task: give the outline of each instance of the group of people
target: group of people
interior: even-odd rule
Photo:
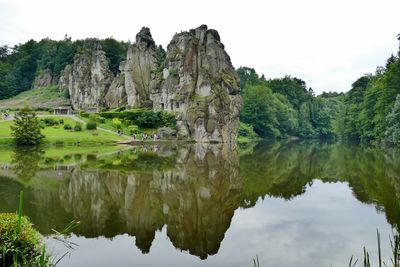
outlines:
[[[135,140],[142,140],[143,141],[154,139],[152,140],[156,141],[161,139],[161,138],[160,134],[156,133],[149,135],[145,133],[143,133],[141,137],[141,139],[140,138],[140,137],[135,134],[132,134],[132,139]]]

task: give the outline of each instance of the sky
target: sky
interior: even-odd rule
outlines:
[[[30,39],[39,40],[46,37],[59,40],[66,34],[74,39],[80,39],[90,37],[105,38],[111,36],[119,40],[135,40],[135,36],[142,26],[150,27],[154,40],[165,47],[176,32],[185,31],[205,24],[218,31],[235,68],[242,66],[252,67],[260,74],[264,74],[266,78],[277,78],[289,75],[303,79],[317,93],[324,91],[347,92],[355,80],[364,74],[375,72],[377,66],[383,66],[391,53],[397,53],[399,45],[396,35],[400,33],[400,0],[249,0],[245,1],[229,0],[146,0],[136,1],[114,0],[110,1],[92,0],[0,0],[0,45],[12,45],[25,42]]]

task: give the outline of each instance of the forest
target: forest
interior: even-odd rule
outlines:
[[[395,146],[400,144],[400,51],[395,55],[391,55],[384,66],[377,67],[375,74],[366,74],[356,80],[347,93],[325,92],[320,95],[316,96],[311,88],[307,86],[305,81],[288,75],[282,78],[267,79],[264,75],[259,75],[252,67],[241,67],[236,69],[241,81],[243,104],[240,118],[244,131],[252,128],[260,137],[268,139],[277,139],[293,137],[308,139],[336,139],[359,142],[364,144],[385,145]],[[4,46],[0,47],[0,99],[7,99],[32,88],[32,84],[36,76],[45,69],[49,69],[56,80],[67,64],[73,63],[74,55],[82,49],[85,40],[72,41],[70,37],[65,36],[64,40],[58,41],[44,39],[38,42],[32,40],[12,47]],[[115,74],[119,73],[118,67],[120,62],[125,59],[129,43],[118,41],[112,38],[108,38],[99,41],[106,54],[110,69]]]
[[[309,139],[317,138],[322,139],[337,139],[365,144],[396,146],[400,146],[400,51],[395,55],[391,55],[384,66],[377,67],[375,74],[366,74],[354,81],[348,93],[325,92],[315,97],[312,88],[307,88],[306,83],[300,79],[289,76],[279,79],[266,79],[264,75],[259,76],[254,69],[247,67],[240,67],[237,71],[240,77],[244,104],[241,115],[241,121],[253,127],[254,131],[263,138],[285,138],[291,136]]]

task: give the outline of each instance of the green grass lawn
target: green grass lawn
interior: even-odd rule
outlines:
[[[57,127],[46,127],[41,131],[45,136],[44,142],[52,144],[58,143],[71,144],[83,144],[87,145],[94,144],[108,144],[115,143],[126,139],[124,137],[98,130],[86,130],[85,125],[82,125],[82,131],[78,132],[73,131],[69,130],[64,130],[63,125],[61,125]],[[11,121],[6,121],[4,122],[0,122],[0,144],[10,144],[13,140],[10,127],[14,123]],[[63,119],[65,124],[70,124],[73,128],[76,122],[70,118],[66,117],[48,116],[57,119]]]

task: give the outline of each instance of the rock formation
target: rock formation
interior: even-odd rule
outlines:
[[[204,25],[196,29],[175,35],[168,46],[165,67],[161,77],[156,78],[157,83],[151,90],[150,98],[153,102],[153,110],[165,110],[177,112],[178,130],[180,136],[191,136],[195,141],[206,142],[211,141],[222,142],[231,142],[235,141],[237,131],[239,127],[239,113],[241,106],[239,79],[224,48],[217,31],[209,29]]]
[[[51,71],[48,69],[44,69],[46,70],[41,70],[37,76],[36,77],[33,83],[33,88],[37,88],[46,87],[52,84],[53,80],[53,77]]]
[[[97,39],[86,39],[82,50],[75,55],[73,65],[67,65],[61,74],[59,81],[59,90],[63,91],[68,90],[69,92],[71,103],[74,109],[97,108],[101,106],[105,106],[105,96],[114,78],[113,74],[109,69],[107,59],[104,50],[103,52]]]
[[[155,111],[164,111],[174,112],[177,118],[178,136],[182,138],[192,139],[198,142],[235,142],[239,124],[239,113],[242,103],[239,84],[239,78],[234,69],[221,41],[218,32],[203,25],[195,29],[175,35],[165,51],[161,47],[157,47],[151,35],[149,28],[143,27],[136,37],[136,42],[129,47],[125,61],[121,62],[119,67],[120,73],[114,78],[107,65],[107,60],[104,53],[96,42],[83,52],[75,56],[74,64],[66,67],[60,78],[59,85],[60,90],[69,90],[72,104],[75,109],[104,106],[110,108],[114,108],[122,106],[151,108]]]

